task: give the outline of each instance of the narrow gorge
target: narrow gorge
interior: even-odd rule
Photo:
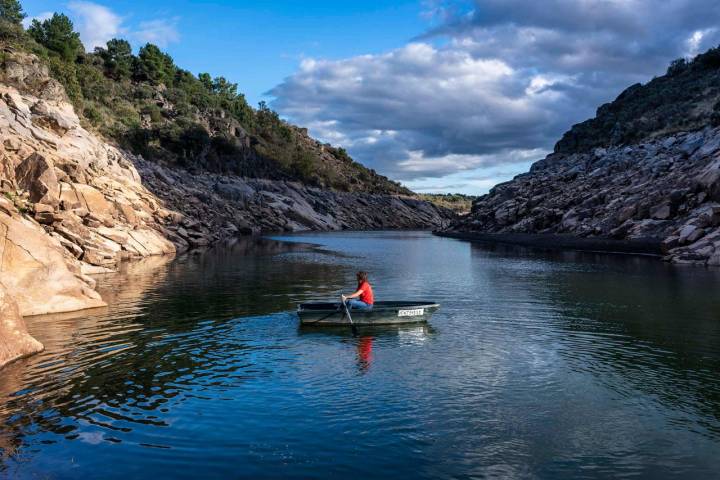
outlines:
[[[436,227],[454,216],[450,211],[418,199],[400,189],[383,193],[376,188],[344,191],[305,184],[294,179],[245,177],[229,172],[217,172],[200,168],[187,169],[146,159],[113,145],[86,127],[69,100],[62,85],[51,76],[47,66],[34,55],[8,47],[4,49],[0,77],[0,293],[0,365],[43,348],[25,332],[22,316],[72,311],[106,305],[96,290],[92,274],[114,272],[121,262],[156,255],[170,255],[208,246],[240,235],[311,230],[374,229],[426,229]],[[320,156],[327,147],[307,137]]]

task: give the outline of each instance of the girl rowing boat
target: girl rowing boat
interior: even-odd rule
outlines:
[[[365,310],[370,310],[373,308],[374,300],[373,290],[368,280],[368,274],[363,271],[359,271],[356,275],[358,285],[356,291],[350,295],[341,295],[342,300],[350,309]]]

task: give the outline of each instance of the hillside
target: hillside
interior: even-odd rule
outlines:
[[[222,77],[203,73],[196,75],[176,65],[170,56],[151,43],[142,46],[136,56],[127,41],[119,39],[110,40],[105,47],[86,54],[69,19],[60,13],[42,22],[34,21],[28,32],[5,25],[0,31],[3,49],[32,53],[48,66],[52,76],[62,83],[84,125],[121,147],[148,160],[191,170],[258,178],[298,181],[311,186],[342,191],[411,195],[409,190],[354,161],[344,149],[319,142],[308,135],[307,130],[285,122],[264,103],[253,109],[238,90],[238,86]]]
[[[712,49],[690,62],[674,61],[666,75],[656,78],[644,85],[631,86],[612,103],[600,107],[595,118],[574,126],[557,144],[554,153],[532,165],[530,171],[496,187],[474,202],[471,213],[453,223],[446,233],[475,238],[543,244],[590,245],[626,251],[653,251],[664,254],[666,259],[678,263],[720,265],[720,130],[717,126],[720,94],[720,49]]]
[[[720,126],[720,46],[699,55],[691,61],[680,59],[672,62],[665,75],[653,79],[645,85],[635,84],[626,89],[613,102],[605,104],[598,108],[596,117],[573,126],[555,146],[554,152],[565,154],[588,152],[595,148],[635,144],[644,141],[681,132],[693,131],[709,126]]]
[[[473,201],[478,197],[456,193],[454,194],[418,194],[418,198],[435,204],[436,205],[449,209],[458,214],[466,214],[470,212]]]

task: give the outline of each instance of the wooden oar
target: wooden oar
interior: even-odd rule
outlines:
[[[344,307],[346,313],[350,322],[351,328],[353,335],[357,335],[358,333],[357,328],[354,323],[351,316],[349,309],[346,303],[345,299],[341,298],[341,301]]]

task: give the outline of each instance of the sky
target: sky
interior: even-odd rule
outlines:
[[[720,2],[709,0],[369,0],[295,0],[233,1],[228,0],[82,1],[23,0],[28,16],[43,19],[55,10],[65,13],[73,20],[88,51],[114,37],[126,38],[137,48],[147,42],[156,43],[173,56],[177,65],[195,73],[206,72],[235,81],[252,105],[263,100],[291,122],[306,127],[315,138],[345,147],[356,160],[420,192],[484,194],[494,185],[526,171],[533,162],[544,157],[570,125],[594,116],[595,110],[630,85],[663,74],[672,59],[693,56],[720,43]]]

